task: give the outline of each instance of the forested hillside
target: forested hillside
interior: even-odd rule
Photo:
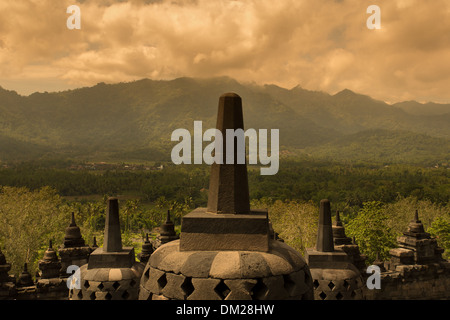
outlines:
[[[331,154],[337,159],[352,160],[366,158],[384,162],[417,162],[445,164],[449,160],[450,116],[448,105],[408,102],[391,105],[345,89],[334,95],[321,92],[309,91],[298,87],[286,89],[271,85],[262,86],[240,83],[226,77],[209,79],[181,78],[169,81],[142,80],[128,83],[108,84],[100,83],[93,87],[50,93],[35,93],[28,96],[21,96],[12,91],[0,89],[0,160],[7,161],[37,159],[61,159],[131,161],[151,160],[156,161],[170,161],[170,151],[175,143],[170,141],[171,132],[179,127],[192,130],[194,120],[202,120],[204,130],[215,126],[218,98],[222,93],[231,91],[239,94],[243,100],[245,128],[279,129],[282,149],[291,152],[296,151],[312,158],[329,158]],[[368,151],[367,141],[375,142]]]

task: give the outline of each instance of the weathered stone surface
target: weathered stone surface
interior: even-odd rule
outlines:
[[[225,298],[225,300],[252,300],[252,290],[258,281],[254,279],[236,279],[234,280],[225,280],[224,283],[230,290],[229,294]]]
[[[161,294],[167,281],[166,278],[166,273],[160,270],[154,268],[150,268],[149,275],[149,279],[147,282],[143,283],[145,289],[157,295]]]
[[[139,300],[151,300],[151,292],[146,289],[143,287],[141,287],[139,293]]]
[[[221,281],[220,279],[204,278],[192,278],[192,283],[194,290],[190,296],[189,294],[188,300],[221,300],[222,298],[215,290]]]
[[[105,252],[102,248],[98,248],[93,252],[91,254],[89,258],[88,267],[89,269],[100,268],[130,268],[134,264],[135,260],[134,247],[126,247],[120,250],[122,251],[110,252]]]
[[[284,300],[289,298],[289,295],[287,291],[284,286],[284,281],[283,276],[274,276],[260,279],[253,289],[253,298],[257,300]]]
[[[165,260],[168,255],[173,252],[178,252],[179,250],[179,244],[180,240],[175,240],[161,246],[156,250],[154,252],[151,256],[149,260],[149,262],[150,266],[158,269],[163,260]],[[190,254],[192,253],[187,253]]]
[[[165,287],[161,291],[164,296],[173,299],[182,300],[186,299],[186,294],[182,288],[183,283],[186,279],[186,277],[182,275],[178,275],[171,273],[166,273],[166,279],[167,283]]]
[[[250,252],[240,252],[240,267],[242,278],[256,278],[260,277],[264,275],[271,275],[271,270],[268,265],[266,261],[262,255],[257,253],[253,254]]]
[[[284,276],[284,286],[290,297],[302,296],[304,294],[309,290],[312,288],[308,285],[305,277],[305,273],[304,270],[298,270],[300,271],[293,272]]]
[[[149,261],[150,266],[157,266],[159,270],[180,274],[190,277],[210,277],[226,279],[253,278],[263,277],[286,274],[302,269],[306,264],[300,254],[285,244],[275,240],[271,240],[271,248],[269,252],[240,251],[193,251],[181,252],[176,245],[178,240],[159,247],[152,255]]]
[[[202,251],[225,250],[268,251],[269,235],[267,212],[257,211],[253,211],[246,214],[218,214],[206,212],[206,208],[198,208],[183,217],[180,239],[180,251],[186,251],[193,250]]]
[[[336,263],[346,263],[350,262],[348,256],[345,252],[341,251],[326,252],[322,252],[312,249],[307,249],[305,253],[305,258],[310,268],[333,268]]]
[[[209,276],[214,278],[229,279],[238,279],[242,277],[240,267],[241,269],[240,260],[240,253],[237,251],[224,251],[218,253],[215,258],[211,265],[210,271],[209,272]]]
[[[284,243],[279,241],[270,241],[270,249],[269,253],[277,256],[288,262],[292,266],[295,271],[302,269],[306,264],[306,262],[302,255],[291,247]],[[273,274],[275,275],[279,273],[277,269],[273,268],[273,264],[271,268]],[[284,268],[281,264],[279,268]]]
[[[218,252],[213,251],[211,252],[196,252],[190,255],[181,268],[181,273],[186,276],[190,277],[207,278],[209,274],[212,264]]]

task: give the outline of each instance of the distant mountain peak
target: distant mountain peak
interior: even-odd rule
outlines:
[[[334,95],[335,97],[338,96],[353,96],[357,95],[357,94],[349,89],[344,89],[340,91]]]

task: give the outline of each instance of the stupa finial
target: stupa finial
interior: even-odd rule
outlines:
[[[334,252],[333,233],[332,229],[331,216],[330,203],[328,199],[323,199],[320,203],[319,224],[318,229],[318,233],[316,245],[316,250],[322,252]]]
[[[243,142],[234,136],[233,151],[230,147],[230,140],[227,144],[227,130],[233,130],[233,132],[239,129],[244,130],[243,120],[242,103],[240,96],[234,93],[227,93],[220,96],[216,128],[222,133],[223,140],[222,143],[222,152],[220,155],[223,164],[213,163],[211,169],[207,211],[220,214],[245,214],[250,213],[249,193],[247,171],[247,167],[245,161],[245,137]],[[244,143],[244,155],[237,153],[242,152],[242,148],[238,148],[239,143]],[[238,163],[238,158],[242,159],[243,155],[244,157],[244,163]],[[233,163],[229,163],[231,159],[234,159]]]
[[[338,226],[343,226],[342,222],[340,218],[340,212],[338,209],[336,212],[336,220],[335,225]]]
[[[103,252],[120,252],[122,249],[121,232],[120,228],[119,211],[118,199],[113,197],[108,199],[108,201],[105,228],[103,248]]]

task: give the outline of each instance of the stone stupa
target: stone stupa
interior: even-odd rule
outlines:
[[[313,280],[314,292],[314,296],[316,300],[358,300],[363,299],[363,279],[360,272],[354,265],[352,260],[348,254],[342,250],[335,250],[331,217],[330,202],[326,199],[320,201],[320,207],[318,231],[317,240],[315,248],[310,248],[306,250],[306,256]],[[348,243],[347,239],[344,243]]]
[[[274,240],[270,233],[267,211],[250,210],[247,171],[246,163],[238,164],[235,144],[234,163],[212,164],[207,208],[197,208],[183,217],[182,221],[180,239],[161,245],[151,256],[142,276],[139,299],[144,300],[150,299],[207,300],[256,300],[279,299],[313,299],[312,281],[309,269],[301,255],[292,248],[280,241]],[[241,98],[233,92],[220,96],[217,127],[224,136],[223,145],[225,150],[221,156],[226,155],[225,129],[243,129],[243,118]]]
[[[119,215],[119,207],[117,198],[109,198],[106,217],[103,247],[98,248],[89,256],[89,262],[80,268],[80,288],[71,288],[69,296],[71,300],[138,300],[139,282],[144,266],[135,259],[134,247],[123,247],[122,245]]]
[[[80,267],[88,262],[89,256],[94,249],[85,244],[85,242],[81,234],[81,230],[77,225],[75,221],[75,215],[73,211],[71,214],[71,221],[70,225],[66,228],[65,233],[64,241],[58,250],[61,260],[60,276],[63,278],[69,277],[70,275],[67,271],[69,266],[74,265]]]

